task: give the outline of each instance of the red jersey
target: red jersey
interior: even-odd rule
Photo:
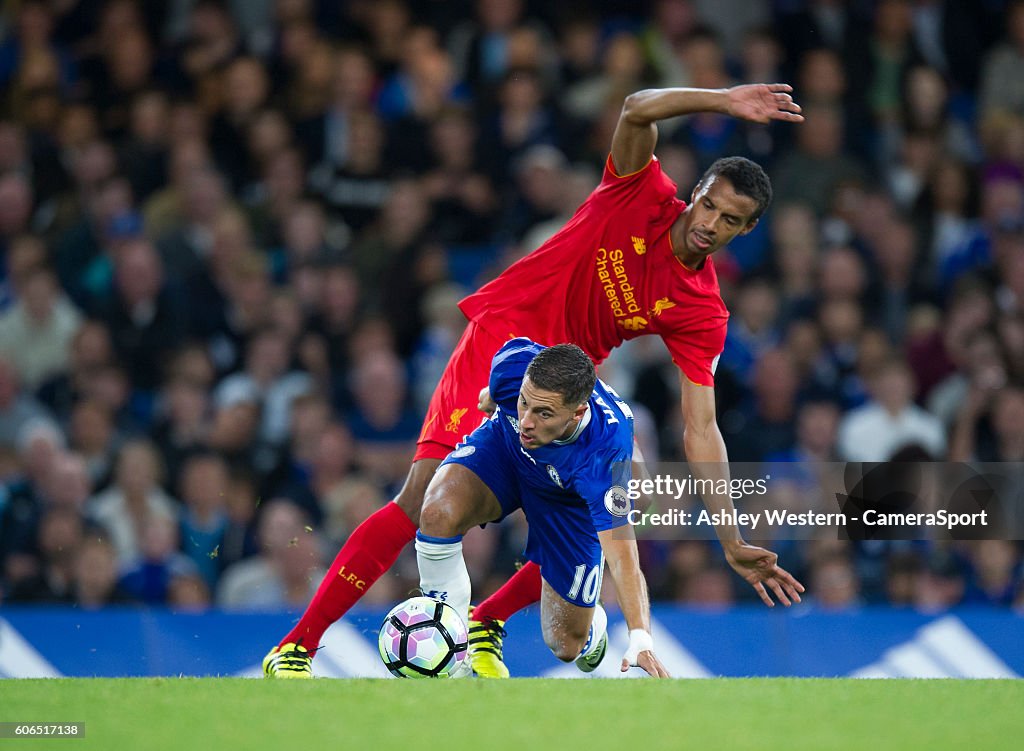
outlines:
[[[674,256],[669,230],[687,204],[676,197],[677,185],[664,174],[656,157],[642,169],[627,176],[616,176],[609,156],[601,182],[566,225],[546,243],[459,304],[466,316],[496,337],[524,336],[547,345],[565,342],[576,343],[599,364],[622,341],[649,334],[662,336],[676,364],[693,383],[712,387],[714,370],[725,343],[728,313],[720,294],[717,277],[710,257],[698,271],[689,270]]]

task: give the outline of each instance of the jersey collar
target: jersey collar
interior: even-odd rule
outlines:
[[[592,415],[590,406],[588,402],[586,413],[581,419],[573,433],[567,439],[555,439],[552,443],[556,445],[563,445],[570,444],[577,440],[589,423],[590,423]]]

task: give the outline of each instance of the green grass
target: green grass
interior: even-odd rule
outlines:
[[[765,679],[584,681],[533,679],[494,682],[482,681],[317,680],[296,682],[235,679],[109,679],[0,680],[0,721],[86,722],[86,739],[40,739],[0,740],[0,749],[152,749],[333,751],[391,749],[439,751],[555,748],[570,751],[676,749],[872,749],[1019,749],[1024,747],[1024,681],[913,681]]]

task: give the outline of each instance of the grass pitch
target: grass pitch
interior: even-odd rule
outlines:
[[[426,751],[564,749],[568,751],[675,749],[893,749],[1021,749],[1024,736],[1024,681],[748,679],[694,680],[556,680],[552,679],[435,681],[369,680],[270,681],[223,678],[0,680],[0,721],[86,722],[85,738],[32,738],[0,740],[0,749],[150,749],[338,751],[344,750],[421,749]]]

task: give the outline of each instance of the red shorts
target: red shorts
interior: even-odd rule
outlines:
[[[418,441],[414,462],[423,459],[444,459],[464,436],[472,432],[486,416],[478,410],[479,391],[488,384],[491,362],[495,354],[505,340],[492,335],[474,322],[470,321],[456,347],[433,394]]]

